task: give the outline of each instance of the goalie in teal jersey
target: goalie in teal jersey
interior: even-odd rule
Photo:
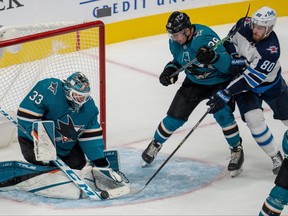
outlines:
[[[98,121],[98,109],[90,95],[90,84],[88,79],[82,72],[75,72],[65,80],[61,80],[56,78],[47,78],[38,82],[21,102],[17,113],[18,123],[21,129],[18,129],[18,139],[23,156],[28,162],[36,165],[51,166],[56,166],[50,161],[38,161],[34,152],[34,143],[33,139],[30,135],[32,131],[33,122],[45,120],[53,120],[55,127],[55,140],[57,156],[65,162],[71,169],[80,170],[85,169],[88,174],[92,173],[93,175],[90,180],[95,178],[97,189],[101,190],[110,191],[110,185],[122,187],[122,186],[129,187],[129,182],[122,172],[119,171],[118,159],[111,161],[104,155],[104,143],[102,133],[102,129]],[[87,172],[87,165],[91,171]]]
[[[226,51],[223,45],[218,45],[215,51],[213,48],[220,40],[219,36],[209,27],[199,24],[192,24],[189,17],[186,13],[175,11],[169,16],[166,29],[170,37],[169,44],[170,51],[172,55],[172,59],[165,67],[159,78],[161,84],[167,86],[175,83],[178,79],[178,74],[175,75],[178,69],[186,66],[189,62],[193,61],[194,63],[185,69],[185,79],[174,97],[166,116],[160,123],[154,134],[154,138],[142,154],[142,159],[148,164],[152,163],[163,144],[173,133],[187,121],[190,115],[200,102],[211,97],[219,90],[228,85],[234,76],[230,71],[231,56]],[[231,149],[231,158],[228,168],[233,178],[241,172],[242,165],[244,158],[238,127],[233,114],[234,108],[228,104],[224,109],[214,114],[214,117],[221,127],[225,137]]]

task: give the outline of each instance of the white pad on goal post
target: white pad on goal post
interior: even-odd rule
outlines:
[[[35,156],[37,161],[47,161],[56,160],[57,157],[55,144],[54,139],[55,141],[55,131],[54,122],[52,121],[37,121],[39,122],[34,122],[32,126],[32,133],[34,144],[34,150]]]

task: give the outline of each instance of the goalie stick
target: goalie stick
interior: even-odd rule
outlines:
[[[218,47],[222,45],[228,40],[236,34],[242,27],[245,21],[245,20],[248,16],[248,14],[250,10],[250,4],[249,4],[247,12],[246,11],[245,19],[243,19],[243,22],[239,26],[228,33],[229,34],[217,43],[210,49],[216,50]],[[176,76],[181,72],[183,71],[188,67],[192,66],[197,60],[197,58],[195,58],[189,62],[185,65],[180,68],[172,74],[170,75],[170,79]]]
[[[90,198],[94,200],[103,200],[109,198],[109,194],[107,191],[103,191],[99,192],[95,191],[88,186],[80,176],[76,173],[64,162],[57,156],[56,160],[53,160],[53,163],[65,173],[68,177],[71,180]],[[19,127],[19,129],[29,137],[32,139],[33,139],[31,135],[20,125],[4,110],[1,108],[0,107],[0,112],[10,121],[14,124]]]
[[[210,112],[211,108],[208,108],[206,112],[205,113],[195,125],[184,138],[178,145],[176,148],[162,164],[158,169],[147,182],[144,186],[145,187],[139,188],[131,188],[130,194],[133,195],[137,194],[144,190],[147,186],[152,180],[160,171],[165,165],[172,157],[178,150],[189,137],[195,130],[198,126],[203,120],[207,115]]]

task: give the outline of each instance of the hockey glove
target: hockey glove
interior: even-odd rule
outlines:
[[[224,108],[226,104],[227,104],[231,97],[228,92],[224,90],[225,91],[220,90],[214,95],[216,96],[212,96],[208,102],[205,104],[211,107],[210,108],[209,113],[211,113],[213,114],[219,111]]]
[[[239,73],[242,73],[246,68],[248,64],[246,57],[242,56],[239,57],[237,53],[236,55],[232,55],[231,66],[231,70],[234,72],[235,71]]]
[[[247,65],[248,65],[247,60],[244,56],[232,55],[231,66],[230,65],[230,70],[233,76],[233,77],[237,77],[242,74],[242,72],[246,69]]]
[[[160,83],[165,86],[167,86],[171,84],[174,84],[178,79],[178,75],[171,77],[172,74],[177,71],[178,67],[174,64],[175,63],[169,62],[165,67],[159,78]]]
[[[198,53],[197,51],[196,57],[199,63],[204,64],[206,65],[216,63],[219,58],[219,54],[216,54],[214,50],[206,46],[202,46],[204,47],[199,48]]]

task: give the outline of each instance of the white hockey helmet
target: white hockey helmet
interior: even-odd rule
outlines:
[[[264,37],[267,37],[272,31],[276,24],[277,17],[276,12],[275,10],[267,6],[264,6],[256,11],[252,16],[252,24],[254,24],[258,26],[262,26],[266,27],[266,31]]]

